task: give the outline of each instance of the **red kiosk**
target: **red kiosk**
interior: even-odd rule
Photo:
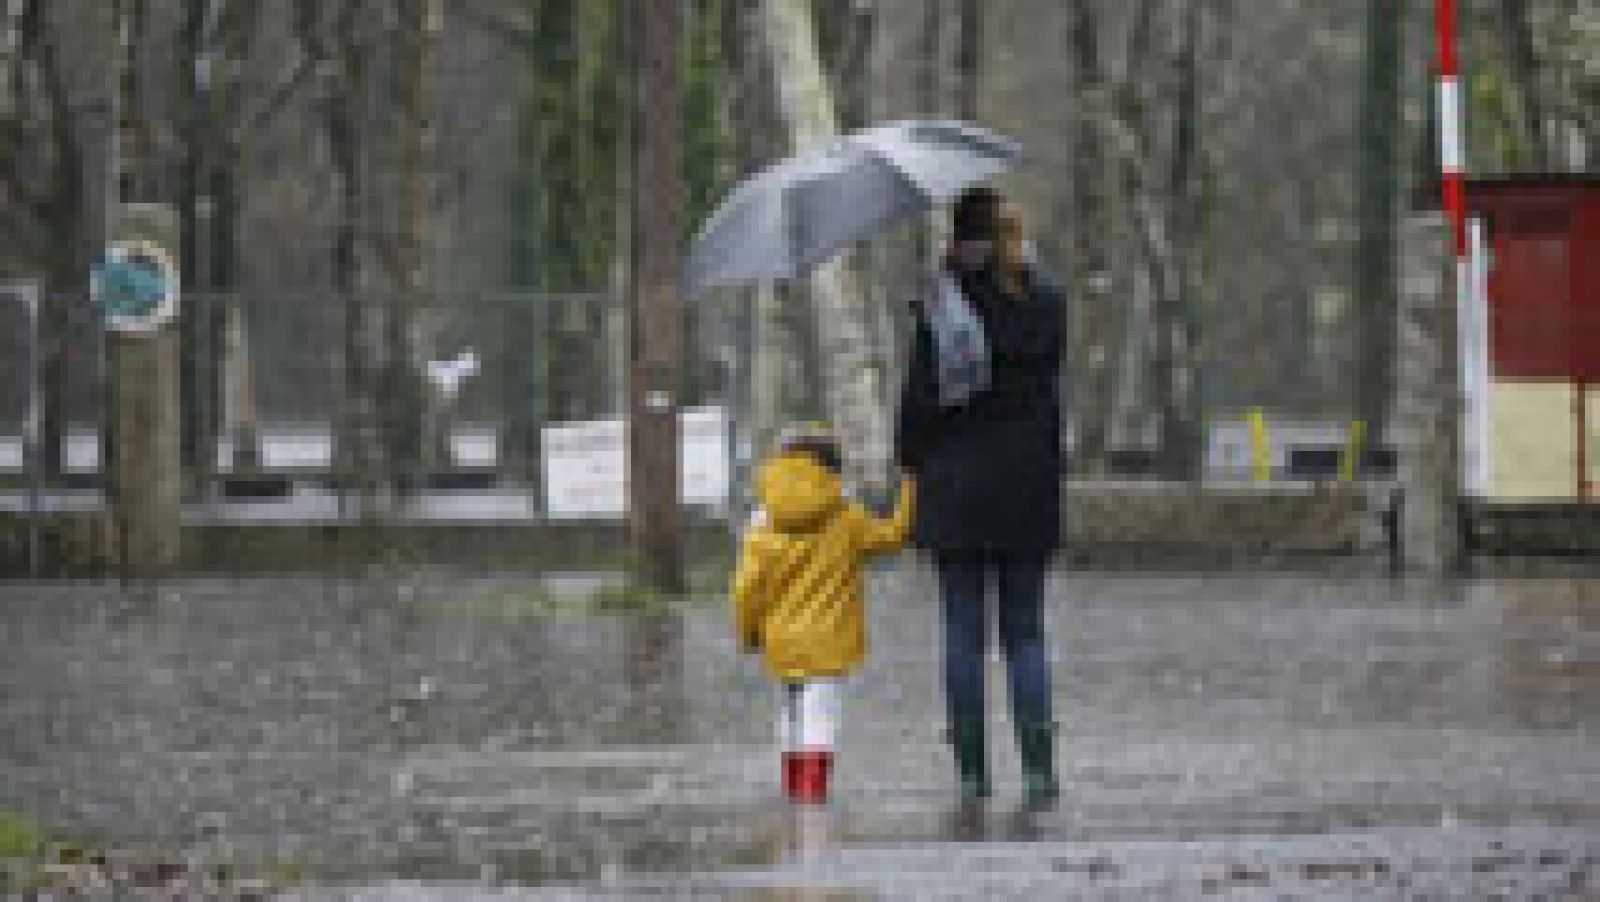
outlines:
[[[1594,500],[1600,451],[1594,430],[1600,423],[1600,175],[1528,175],[1467,179],[1465,192],[1468,216],[1482,222],[1488,256],[1489,378],[1496,388],[1491,395],[1501,407],[1516,403],[1501,387],[1538,388],[1546,393],[1566,389],[1572,425],[1549,423],[1547,444],[1570,439],[1575,447],[1559,449],[1560,457],[1573,459],[1571,498],[1581,501]],[[1511,465],[1533,465],[1534,461],[1501,461],[1493,469],[1504,474]],[[1493,416],[1496,432],[1505,433],[1510,420],[1504,415]],[[1490,437],[1491,448],[1502,444],[1503,434]],[[1497,485],[1490,493],[1505,494]]]

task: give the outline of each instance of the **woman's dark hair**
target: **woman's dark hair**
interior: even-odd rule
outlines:
[[[1001,195],[988,185],[978,185],[967,189],[957,200],[952,212],[952,238],[957,241],[976,240],[995,240],[998,236],[998,215],[1001,202]]]

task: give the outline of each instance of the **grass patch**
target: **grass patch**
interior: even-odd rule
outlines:
[[[266,899],[303,881],[304,869],[295,862],[274,862],[259,873],[245,873],[236,863],[225,861],[197,864],[182,864],[176,855],[153,853],[148,850],[117,850],[65,841],[50,835],[40,824],[20,813],[0,809],[0,898],[251,898]]]
[[[655,613],[684,605],[713,606],[726,602],[731,567],[725,560],[702,563],[691,569],[685,578],[686,588],[682,596],[663,593],[627,577],[594,585],[567,587],[556,585],[535,585],[492,592],[481,597],[471,606],[476,613],[509,619],[590,615],[597,614]]]
[[[0,895],[9,897],[23,893],[37,882],[35,874],[41,864],[47,841],[44,830],[34,820],[13,812],[0,810]]]
[[[672,597],[648,587],[629,582],[599,587],[588,593],[587,602],[590,610],[611,613],[624,613],[661,610],[671,601]]]
[[[0,859],[33,858],[40,854],[46,843],[45,831],[34,821],[17,813],[0,810]]]

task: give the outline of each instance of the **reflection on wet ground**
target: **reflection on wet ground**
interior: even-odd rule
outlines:
[[[992,736],[1002,797],[982,812],[953,808],[938,715],[935,606],[929,574],[916,567],[877,580],[873,660],[851,688],[836,801],[827,809],[790,809],[776,799],[768,687],[750,662],[734,654],[721,601],[711,597],[635,611],[581,605],[586,577],[555,584],[421,575],[404,581],[189,581],[138,598],[95,584],[0,585],[0,808],[28,813],[60,834],[153,853],[293,870],[309,886],[356,887],[378,896],[511,898],[558,885],[601,896],[699,889],[761,899],[1032,895],[1052,886],[1123,892],[1426,886],[1590,891],[1600,846],[1600,580],[1562,579],[1433,584],[1297,576],[1163,577],[1059,575],[1051,588],[1065,799],[1058,810],[1033,816],[1014,810],[1016,761],[1000,714]]]

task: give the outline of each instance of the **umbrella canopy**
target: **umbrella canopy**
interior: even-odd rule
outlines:
[[[966,187],[1004,172],[1020,160],[1020,148],[1014,141],[981,127],[959,122],[908,121],[856,132],[822,149],[785,160],[740,183],[702,229],[691,250],[685,276],[686,290],[695,295],[710,287],[766,280],[784,280],[802,277],[848,245],[869,236],[891,222],[956,198]]]

